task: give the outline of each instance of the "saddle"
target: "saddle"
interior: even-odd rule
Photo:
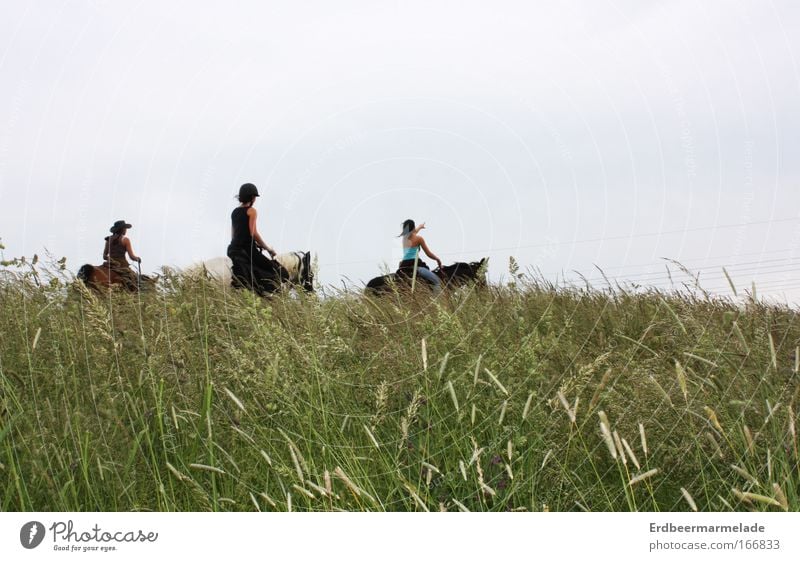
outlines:
[[[247,287],[261,295],[276,291],[284,281],[288,280],[289,276],[285,268],[276,261],[265,257],[259,253],[257,258],[252,257],[247,250],[236,248],[229,248],[228,255],[232,262],[232,285],[236,288]]]
[[[414,271],[415,259],[408,259],[400,262],[399,266],[396,272],[396,276],[406,279],[411,279],[413,275]],[[418,269],[421,268],[429,269],[429,267],[425,261],[420,259],[416,261],[417,265],[416,265]]]

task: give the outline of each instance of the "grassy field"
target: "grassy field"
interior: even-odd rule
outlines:
[[[0,272],[0,509],[46,511],[413,510],[775,511],[800,509],[797,426],[800,328],[797,311],[752,302],[742,306],[703,295],[557,288],[540,281],[511,274],[512,283],[479,291],[462,290],[437,299],[422,293],[372,300],[346,292],[324,298],[289,295],[264,300],[205,281],[164,278],[157,294],[97,296],[75,283],[59,263],[42,273],[40,264],[16,261]]]

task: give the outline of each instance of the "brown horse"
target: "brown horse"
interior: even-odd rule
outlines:
[[[95,266],[88,264],[84,264],[77,273],[77,278],[81,280],[89,287],[99,291],[105,289],[110,289],[116,287],[125,289],[134,292],[138,290],[147,289],[153,287],[157,279],[143,275],[135,276],[136,275],[127,276],[118,272],[106,264],[99,266]]]

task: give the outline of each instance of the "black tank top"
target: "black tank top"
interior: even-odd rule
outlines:
[[[250,249],[254,241],[249,228],[249,219],[247,212],[249,207],[238,207],[233,210],[231,215],[233,235],[230,245],[235,248]]]

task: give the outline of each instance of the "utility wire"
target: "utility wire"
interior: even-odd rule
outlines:
[[[557,241],[542,243],[492,248],[480,250],[469,250],[454,252],[442,252],[441,255],[463,255],[478,254],[482,255],[515,250],[590,243],[609,241],[635,239],[647,237],[662,236],[694,232],[725,229],[768,224],[798,221],[800,217],[792,217],[732,224],[728,224],[681,229],[635,234],[622,235],[574,240]],[[323,263],[324,266],[335,266],[370,263],[375,260],[355,260],[355,261]]]

